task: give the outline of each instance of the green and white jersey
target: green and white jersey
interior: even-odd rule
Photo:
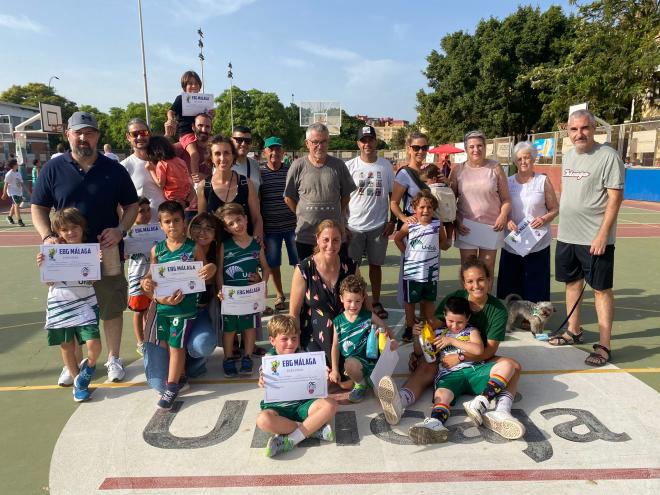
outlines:
[[[144,293],[140,285],[141,279],[145,277],[149,271],[150,265],[150,260],[145,254],[138,253],[130,255],[128,263],[128,281],[129,289],[128,296],[136,296],[143,295]]]
[[[334,318],[333,323],[337,333],[339,350],[343,356],[347,358],[356,356],[366,358],[366,350],[368,337],[372,322],[371,320],[372,316],[371,312],[363,308],[358,315],[354,322],[350,322],[343,313]]]
[[[155,248],[156,259],[158,263],[181,262],[190,262],[195,261],[195,242],[188,238],[180,247],[174,251],[170,251],[167,245],[167,240],[159,241]],[[173,317],[188,317],[196,314],[198,293],[186,294],[182,302],[175,306],[158,304],[157,313],[164,316]]]
[[[433,282],[438,280],[440,248],[439,243],[439,230],[441,227],[440,221],[434,219],[433,221],[425,226],[418,223],[409,225],[409,234],[404,258],[403,273],[403,279],[421,282]]]
[[[260,256],[260,246],[253,238],[247,247],[243,248],[236,244],[236,242],[231,238],[224,241],[223,272],[223,281],[225,285],[236,286],[246,286],[252,284],[248,279],[249,274],[256,273],[260,265],[259,254]]]
[[[47,312],[45,329],[56,329],[92,325],[98,325],[98,305],[92,281],[70,281],[68,282],[57,282],[49,287],[47,301]]]

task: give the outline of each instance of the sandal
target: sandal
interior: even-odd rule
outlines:
[[[255,346],[255,348],[252,354],[252,356],[257,357],[262,357],[267,354],[267,350],[264,348],[259,346]]]
[[[372,309],[374,314],[375,313],[379,318],[383,319],[387,319],[389,315],[389,313],[388,313],[380,302],[377,302],[372,304]]]
[[[285,304],[285,300],[286,300],[285,296],[281,296],[276,298],[274,306],[274,309],[278,311],[282,311],[286,308]]]
[[[573,345],[582,343],[583,335],[583,330],[581,327],[579,333],[574,333],[568,330],[561,334],[555,335],[550,337],[548,343],[553,346],[560,346]]]
[[[275,313],[274,312],[273,308],[266,306],[262,313],[263,316],[271,316]]]
[[[594,344],[593,346],[594,352],[590,353],[588,357],[585,360],[585,364],[590,366],[599,367],[603,366],[608,363],[611,359],[611,350],[604,346],[600,344]],[[594,351],[599,350],[603,351],[608,355],[606,357]]]

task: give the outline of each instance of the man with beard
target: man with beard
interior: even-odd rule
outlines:
[[[236,148],[237,154],[236,161],[232,169],[238,173],[250,179],[258,192],[262,182],[258,162],[249,158],[247,154],[251,151],[252,139],[251,129],[244,126],[234,126],[232,134],[232,140]]]
[[[154,181],[150,173],[146,168],[147,160],[147,151],[150,135],[150,131],[148,126],[144,120],[140,118],[134,118],[128,122],[127,127],[126,138],[134,152],[121,162],[128,172],[139,196],[144,196],[150,200],[151,218],[156,220],[158,207],[165,199],[162,190]]]
[[[52,207],[58,210],[68,207],[77,207],[87,220],[86,242],[100,242],[100,247],[108,252],[119,251],[116,265],[123,257],[120,249],[122,239],[134,223],[138,209],[136,190],[126,169],[117,162],[98,153],[96,149],[100,135],[95,117],[87,112],[75,112],[68,121],[67,137],[71,151],[48,161],[43,168],[32,199],[31,212],[34,225],[44,244],[58,244],[59,239],[52,229],[49,214]],[[102,321],[108,350],[108,361],[105,365],[108,371],[108,380],[119,381],[124,377],[123,365],[119,356],[124,311],[127,306],[127,283],[121,264],[116,270],[102,269],[102,279],[94,283],[99,309],[99,316]],[[71,384],[74,377],[61,377],[58,383]],[[110,263],[104,256],[104,267],[110,267]]]

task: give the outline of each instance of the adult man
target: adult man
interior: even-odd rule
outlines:
[[[614,308],[613,291],[614,246],[616,234],[616,220],[623,197],[625,170],[620,158],[612,148],[595,142],[594,135],[596,127],[594,117],[588,110],[579,110],[569,115],[568,126],[569,137],[575,147],[564,154],[562,162],[562,191],[560,203],[560,217],[555,258],[556,281],[566,282],[566,307],[570,315],[567,331],[551,339],[550,345],[568,345],[581,342],[583,333],[580,324],[580,301],[585,280],[593,289],[599,329],[599,343],[593,345],[594,351],[585,360],[586,365],[603,366],[611,359],[610,344]]]
[[[136,190],[127,171],[118,163],[98,153],[96,149],[100,135],[95,117],[87,112],[75,112],[68,121],[67,138],[72,151],[47,162],[43,168],[33,196],[31,212],[34,225],[45,244],[58,242],[57,236],[52,232],[49,216],[51,208],[59,210],[66,207],[77,207],[87,220],[86,240],[99,242],[102,249],[110,252],[119,245],[125,233],[133,224],[138,210]],[[124,309],[127,304],[127,282],[122,269],[118,275],[102,274],[102,279],[94,284],[108,349],[108,361],[106,365],[109,381],[121,381],[124,376],[123,365],[119,357]],[[121,218],[117,213],[120,206],[122,210]]]
[[[295,240],[296,217],[284,202],[283,198],[288,169],[282,162],[284,153],[282,140],[278,137],[269,137],[264,144],[264,155],[267,162],[260,169],[262,181],[260,191],[261,207],[264,229],[264,240],[266,251],[266,259],[271,271],[272,280],[276,290],[275,310],[280,311],[285,309],[285,298],[282,286],[280,267],[281,266],[282,242],[285,241],[290,266],[296,266],[298,262]],[[272,309],[264,313],[272,313]]]
[[[249,158],[248,153],[250,152],[252,141],[252,136],[250,128],[243,126],[235,126],[232,133],[232,139],[236,147],[237,153],[236,162],[232,169],[251,180],[258,191],[262,181],[260,174],[258,162]]]
[[[139,118],[134,118],[128,122],[127,127],[126,138],[134,152],[121,162],[128,172],[134,185],[138,195],[146,197],[150,200],[151,217],[154,222],[158,217],[157,210],[161,203],[165,201],[162,190],[154,181],[150,173],[146,168],[147,160],[147,149],[149,141],[150,133],[149,127],[143,119]]]
[[[348,252],[350,257],[359,263],[366,252],[369,265],[369,277],[371,285],[372,305],[373,310],[380,318],[387,318],[388,314],[380,301],[382,274],[381,268],[385,261],[388,242],[388,238],[394,231],[395,223],[388,220],[390,210],[389,207],[394,178],[391,163],[377,156],[377,142],[375,129],[371,126],[365,125],[358,130],[357,141],[361,155],[345,163],[357,187],[350,196],[348,226],[350,234]]]
[[[112,148],[110,144],[106,143],[103,147],[105,156],[116,161],[119,161],[119,157],[115,154],[112,152]]]
[[[324,219],[332,219],[343,225],[343,213],[347,208],[351,194],[356,188],[344,162],[328,154],[329,131],[323,123],[314,123],[306,129],[306,143],[309,153],[293,162],[288,172],[284,196],[284,201],[297,216],[296,237],[296,247],[299,258],[304,259],[312,254],[316,243],[315,230],[317,224]],[[341,256],[345,257],[347,253],[346,243],[342,243]]]

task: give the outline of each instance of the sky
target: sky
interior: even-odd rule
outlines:
[[[339,0],[142,0],[145,53],[150,103],[171,102],[180,91],[180,75],[191,68],[201,74],[197,30],[200,26],[204,33],[204,68],[205,92],[217,95],[229,87],[227,62],[233,63],[234,86],[276,93],[284,104],[309,100],[339,101],[347,113],[415,121],[416,92],[427,87],[423,73],[427,57],[433,49],[439,50],[442,36],[460,30],[473,33],[479,20],[490,17],[503,18],[515,11],[519,4],[538,6],[543,10],[558,4],[568,12],[568,0],[537,0],[525,2],[502,0],[476,0],[460,2],[448,0],[366,0],[362,2]],[[144,102],[144,95],[137,0],[24,0],[0,0],[0,31],[3,35],[0,53],[0,90],[33,82],[48,84],[50,77],[57,93],[79,104],[90,104],[105,112],[112,106],[124,107],[130,102]]]

